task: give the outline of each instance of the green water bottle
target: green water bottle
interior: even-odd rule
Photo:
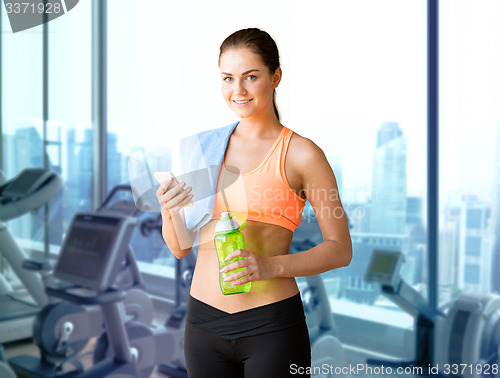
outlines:
[[[243,260],[245,259],[242,257],[237,257],[226,263],[225,259],[232,251],[245,248],[243,233],[241,231],[244,227],[244,223],[241,228],[236,217],[232,217],[229,212],[222,212],[220,220],[217,223],[215,228],[216,234],[214,241],[220,269],[236,261]],[[225,273],[219,273],[219,281],[222,293],[225,295],[245,293],[249,292],[251,288],[251,283],[235,286],[233,285],[234,281],[230,282],[225,282],[224,279],[225,278],[246,268],[241,268]]]

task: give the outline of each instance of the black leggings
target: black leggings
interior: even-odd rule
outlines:
[[[189,378],[236,378],[240,377],[253,378],[310,377],[310,374],[298,375],[296,370],[308,371],[311,364],[311,354],[309,336],[300,295],[300,292],[290,298],[270,304],[231,314],[220,310],[190,296],[188,301],[184,345],[185,357]]]

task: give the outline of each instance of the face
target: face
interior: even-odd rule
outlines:
[[[273,89],[277,87],[281,78],[281,68],[278,68],[275,73],[271,74],[268,69],[261,60],[260,56],[254,53],[249,48],[239,48],[225,51],[220,57],[219,66],[221,72],[222,86],[222,93],[227,105],[239,118],[247,118],[266,115],[270,116],[274,116],[273,103]]]

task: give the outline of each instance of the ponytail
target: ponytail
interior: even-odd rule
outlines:
[[[276,105],[276,89],[273,89],[273,106],[275,114],[278,120],[279,121],[280,121],[280,117],[279,112]]]

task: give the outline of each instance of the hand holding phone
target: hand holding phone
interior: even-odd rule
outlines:
[[[161,185],[157,192],[157,197],[159,201],[161,206],[164,206],[167,202],[171,202],[172,207],[177,207],[175,206],[181,205],[181,207],[188,206],[192,206],[195,204],[191,199],[193,194],[190,194],[191,188],[183,189],[179,184],[179,182],[171,172],[154,172],[154,176],[157,181]],[[169,185],[164,190],[164,187],[169,180],[171,180]],[[189,196],[189,202],[187,200]]]

